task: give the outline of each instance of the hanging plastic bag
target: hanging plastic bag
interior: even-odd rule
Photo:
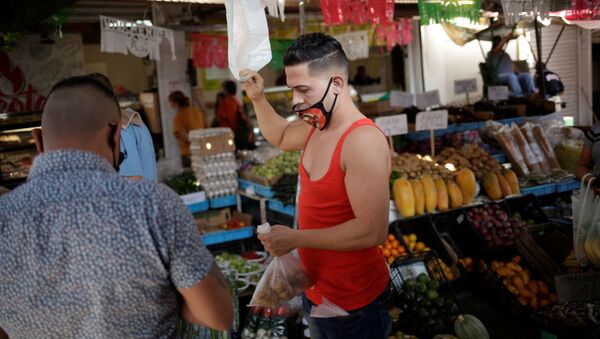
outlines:
[[[581,266],[587,266],[591,263],[586,254],[586,242],[589,231],[594,223],[600,222],[600,203],[595,193],[591,188],[595,178],[590,179],[587,185],[584,184],[585,179],[592,174],[587,174],[582,178],[581,189],[575,192],[572,197],[574,248],[577,259]]]
[[[331,318],[336,317],[347,316],[350,314],[335,304],[323,297],[323,301],[321,305],[311,307],[310,316],[312,318]]]
[[[258,71],[270,62],[272,57],[265,9],[266,3],[262,0],[225,0],[228,35],[228,58],[230,71],[238,81],[246,81],[240,77],[240,71],[246,69],[254,71]]]
[[[274,258],[269,265],[258,283],[249,306],[254,306],[275,307],[292,299],[313,285],[308,275],[304,271],[298,258],[289,253],[283,256]],[[270,225],[267,223],[259,226],[256,231],[260,234],[270,233]]]

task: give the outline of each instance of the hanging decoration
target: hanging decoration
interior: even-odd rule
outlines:
[[[364,31],[358,31],[340,34],[335,36],[335,37],[340,43],[349,60],[353,60],[364,59],[369,57],[369,44],[368,33],[365,29]]]
[[[267,4],[267,8],[269,15],[276,18],[280,18],[283,23],[285,21],[285,17],[284,13],[285,9],[285,0],[266,0]]]
[[[220,68],[228,68],[228,43],[227,36],[219,35],[213,35],[197,33],[192,33],[192,58],[195,67],[204,68],[209,68],[213,67]]]
[[[283,58],[285,51],[295,40],[281,39],[271,39],[270,42],[271,46],[272,58],[269,64],[270,67],[275,70],[280,70],[284,69]]]
[[[572,7],[568,10],[566,12],[565,18],[569,20],[592,20],[600,18],[600,0],[572,0]]]
[[[160,45],[164,38],[169,41],[172,55],[172,60],[176,60],[174,40],[174,35],[172,30],[154,26],[150,26],[116,18],[100,16],[101,30],[101,52],[129,54],[130,53],[138,57],[148,57],[153,60],[160,60]]]
[[[513,25],[519,22],[533,22],[536,18],[540,18],[542,20],[549,19],[549,14],[552,12],[561,11],[570,8],[570,0],[502,0],[502,4],[504,20],[506,25]]]
[[[376,40],[379,44],[383,44],[387,47],[387,51],[390,52],[397,45],[403,46],[412,43],[412,19],[408,18],[401,18],[392,24],[386,25],[382,25],[378,26],[375,32]]]
[[[421,24],[426,25],[452,21],[459,18],[467,19],[471,22],[479,22],[480,16],[481,0],[419,0],[418,4],[419,10],[419,14],[421,18]]]
[[[320,5],[324,19],[325,25],[341,25],[349,23],[360,25],[367,23],[378,24],[392,24],[394,15],[394,0],[321,0]]]

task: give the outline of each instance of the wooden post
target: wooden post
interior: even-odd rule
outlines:
[[[434,130],[430,130],[430,139],[431,155],[433,159],[435,156],[435,137]]]
[[[391,154],[395,153],[394,152],[393,136],[392,138],[392,136],[388,136],[389,145]]]

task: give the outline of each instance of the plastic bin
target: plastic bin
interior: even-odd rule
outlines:
[[[210,200],[210,208],[214,209],[226,207],[233,206],[237,205],[237,195],[230,195],[226,196],[213,199]]]
[[[295,216],[295,205],[284,205],[281,201],[273,199],[272,199],[268,201],[268,208],[276,212],[277,212],[291,216]]]
[[[207,200],[200,202],[187,205],[186,205],[192,214],[207,211],[209,208],[209,201]]]
[[[239,185],[240,189],[245,190],[251,187],[257,195],[267,198],[271,198],[274,197],[274,193],[271,187],[260,185],[247,180],[239,179]]]
[[[521,194],[525,195],[530,194],[536,195],[537,196],[548,195],[556,192],[556,184],[552,183],[548,184],[546,184],[532,187],[522,188],[521,190]]]
[[[417,242],[423,242],[427,248],[428,247],[436,252],[439,256],[447,265],[451,265],[452,261],[441,241],[441,238],[432,221],[432,218],[428,215],[418,217],[408,220],[398,220],[389,225],[392,229],[396,230],[395,234],[397,237],[411,234],[415,234],[417,237]],[[407,253],[415,253],[418,251],[410,250],[407,246]]]
[[[240,240],[250,238],[254,235],[254,226],[250,226],[234,230],[215,232],[208,233],[202,236],[205,247],[206,246],[214,245],[232,241]]]
[[[575,180],[565,182],[556,184],[556,192],[558,193],[569,192],[580,188],[580,182]]]
[[[508,208],[510,215],[513,216],[517,213],[520,215],[522,220],[531,225],[545,223],[549,222],[548,218],[545,214],[538,199],[533,194],[529,194],[524,196],[506,199],[505,203]]]

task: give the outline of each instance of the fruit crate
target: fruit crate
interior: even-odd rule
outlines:
[[[520,216],[520,219],[524,221],[529,225],[532,225],[544,223],[548,223],[549,219],[544,212],[539,201],[536,196],[532,194],[529,194],[524,196],[506,199],[505,198],[505,203],[508,208],[510,216]]]
[[[285,205],[280,201],[275,199],[271,199],[267,202],[269,203],[268,205],[269,209],[273,210],[273,211],[277,212],[291,216],[295,216],[296,208],[295,210],[295,205]]]
[[[557,183],[556,186],[556,192],[559,193],[569,192],[575,190],[580,189],[580,182],[576,180],[565,181],[567,182]]]
[[[574,302],[554,305],[534,313],[533,318],[534,322],[540,327],[560,338],[578,338],[582,339],[593,338],[600,338],[600,327],[597,322],[600,317],[600,301],[593,302]]]
[[[521,192],[523,195],[532,194],[538,196],[548,195],[556,192],[556,184],[552,183],[548,183],[550,184],[546,184],[535,186],[523,188],[522,187]]]
[[[247,226],[249,227],[241,228],[236,230],[222,231],[207,233],[202,236],[203,240],[205,246],[209,246],[223,243],[233,241],[245,239],[253,237],[254,233],[254,226]]]
[[[203,212],[208,210],[209,208],[209,201],[207,200],[204,201],[190,204],[188,204],[186,205],[192,214]]]
[[[397,325],[403,332],[413,334],[423,338],[430,338],[437,334],[444,333],[453,333],[453,324],[457,316],[462,313],[462,309],[437,260],[437,256],[432,252],[419,252],[397,258],[391,266],[391,275],[393,291],[392,299],[395,306],[399,307],[403,312]]]
[[[267,198],[272,198],[274,197],[274,193],[271,187],[258,184],[247,180],[239,179],[238,180],[240,189],[245,191],[249,190],[249,189],[254,191],[254,193],[260,196]]]

